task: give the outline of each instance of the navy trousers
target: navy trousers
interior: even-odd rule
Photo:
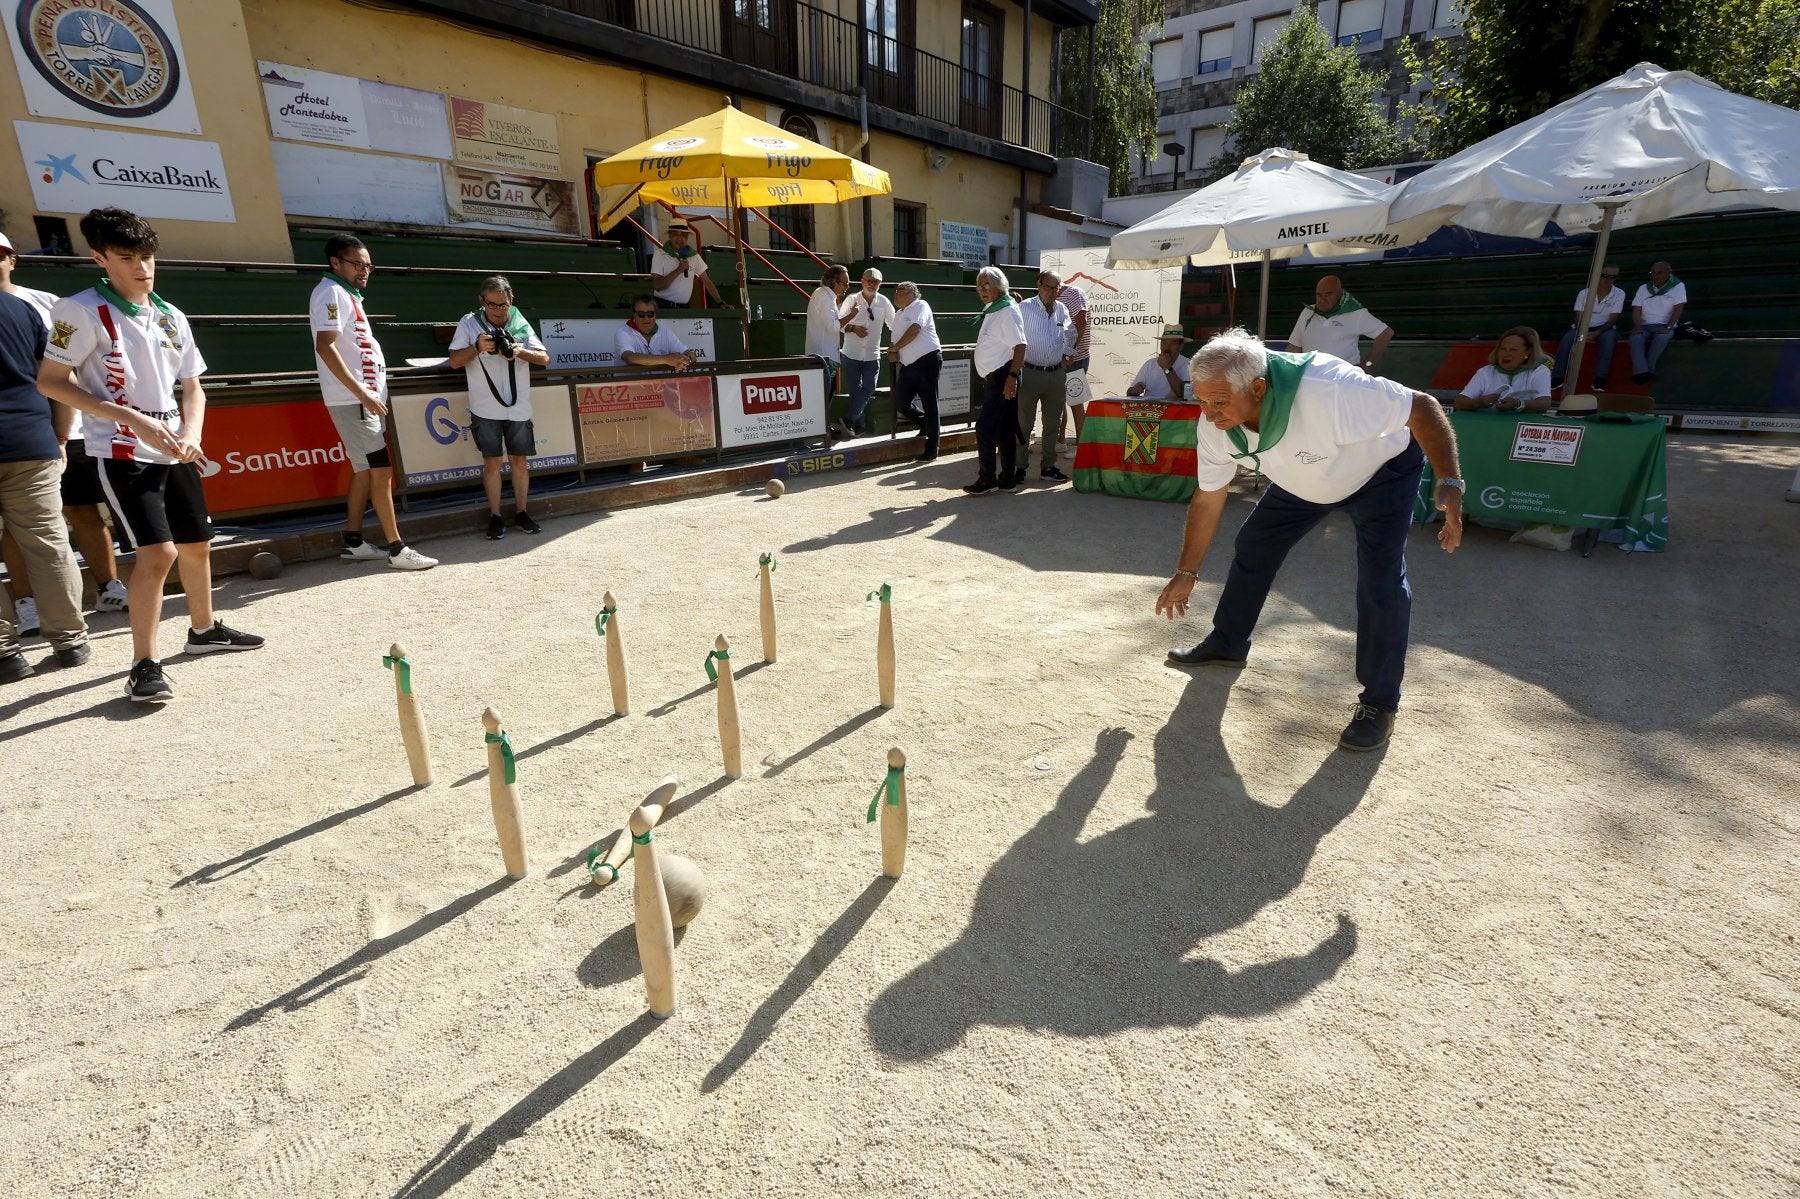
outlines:
[[[1362,687],[1361,702],[1392,712],[1398,709],[1408,643],[1411,599],[1404,554],[1425,459],[1415,441],[1383,465],[1364,487],[1338,503],[1315,505],[1271,483],[1237,535],[1233,561],[1205,645],[1234,657],[1247,656],[1255,627],[1277,573],[1292,547],[1331,512],[1345,510],[1354,524],[1357,548],[1357,630],[1356,675]]]
[[[979,480],[989,482],[1011,478],[1015,472],[1019,438],[1018,415],[1016,401],[1005,396],[1004,387],[1010,373],[1010,362],[987,375],[979,377],[981,396],[976,425],[979,471]]]

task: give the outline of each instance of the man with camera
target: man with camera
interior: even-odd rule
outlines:
[[[471,435],[483,459],[483,481],[490,513],[486,536],[496,541],[504,536],[506,527],[501,512],[502,456],[510,457],[517,526],[530,535],[541,531],[528,509],[529,474],[528,458],[535,448],[529,365],[548,366],[550,354],[514,304],[512,288],[507,277],[496,275],[484,279],[478,293],[479,309],[462,316],[450,345],[449,365],[466,370]]]

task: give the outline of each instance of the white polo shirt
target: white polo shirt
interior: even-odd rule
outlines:
[[[677,270],[685,263],[689,269],[686,275],[677,274],[667,287],[655,289],[654,295],[658,298],[683,307],[688,305],[700,277],[706,274],[708,269],[703,257],[697,251],[684,259],[675,257],[659,246],[652,253],[650,272],[654,275],[664,275]]]
[[[1502,401],[1517,399],[1529,400],[1550,396],[1552,391],[1550,366],[1542,364],[1532,369],[1515,372],[1510,378],[1497,367],[1491,364],[1482,366],[1460,392],[1462,396],[1472,397],[1497,394]]]
[[[1347,362],[1319,353],[1307,367],[1294,401],[1285,433],[1260,459],[1262,474],[1297,497],[1316,504],[1338,503],[1363,487],[1386,462],[1405,449],[1412,437],[1407,425],[1412,411],[1413,389],[1387,379],[1370,376]],[[1196,429],[1197,478],[1200,489],[1212,492],[1227,485],[1247,459],[1231,458],[1236,449],[1228,435],[1202,416]],[[1243,429],[1250,451],[1258,450],[1261,435],[1255,430]]]
[[[1133,381],[1133,385],[1142,384],[1146,389],[1140,398],[1155,400],[1168,400],[1178,398],[1170,391],[1165,374],[1155,357],[1142,366]],[[1191,359],[1177,354],[1171,369],[1184,386],[1191,380]]]
[[[620,365],[632,365],[624,361],[624,354],[629,353],[653,356],[682,353],[688,350],[673,331],[659,322],[654,327],[651,336],[646,339],[633,324],[628,322],[619,329],[615,337],[615,348]]]
[[[917,326],[919,332],[909,342],[899,348],[897,356],[901,365],[910,365],[930,353],[941,351],[942,347],[936,330],[933,311],[923,299],[919,298],[903,308],[897,310],[892,320],[890,345],[899,345],[908,330]]]
[[[1026,342],[1023,318],[1018,303],[1012,303],[984,316],[980,325],[974,353],[974,368],[978,376],[985,377],[999,370],[1010,369],[1014,348]]]
[[[1623,311],[1625,297],[1622,289],[1615,285],[1604,295],[1596,297],[1593,311],[1590,318],[1589,331],[1597,329],[1605,324],[1609,316],[1617,318]],[[1575,300],[1573,309],[1575,320],[1579,321],[1581,313],[1587,302],[1588,288],[1583,288],[1579,292]]]
[[[1374,339],[1389,328],[1366,308],[1359,308],[1345,314],[1321,317],[1310,308],[1304,308],[1288,341],[1289,352],[1316,351],[1326,353],[1350,363],[1360,363],[1362,359],[1358,341],[1364,337]]]
[[[827,358],[835,362],[840,356],[839,299],[831,287],[821,284],[811,295],[807,312],[805,353]]]
[[[1642,324],[1667,324],[1674,308],[1687,302],[1685,283],[1679,283],[1660,296],[1651,295],[1648,285],[1641,285],[1633,297],[1633,307],[1640,311]]]
[[[176,309],[146,302],[133,314],[104,298],[95,288],[58,301],[51,310],[52,325],[45,358],[72,369],[81,388],[103,401],[122,404],[161,421],[178,437],[184,429],[178,399],[181,381],[202,376],[207,367],[194,342],[186,316]],[[173,464],[178,459],[139,442],[136,435],[120,424],[83,412],[80,417],[88,456],[154,464]]]
[[[470,412],[491,420],[525,421],[532,419],[530,364],[516,356],[509,360],[498,355],[484,353],[476,356],[465,368]],[[473,346],[492,327],[474,313],[464,314],[457,327],[449,347],[452,352]],[[527,324],[528,337],[520,344],[527,349],[543,353],[545,348],[535,331]]]
[[[859,289],[848,294],[839,308],[839,317],[853,317],[850,324],[866,326],[869,332],[861,336],[844,330],[842,352],[844,357],[864,362],[878,360],[883,327],[892,324],[896,311],[890,300],[879,292],[871,299]]]
[[[312,333],[331,332],[336,335],[334,344],[350,372],[383,401],[387,398],[387,365],[381,347],[375,338],[362,301],[335,278],[328,276],[316,284],[311,297],[309,314]],[[360,406],[361,400],[339,381],[317,352],[315,340],[315,356],[322,398],[327,406]]]

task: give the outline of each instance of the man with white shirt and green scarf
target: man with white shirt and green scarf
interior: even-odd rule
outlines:
[[[1287,344],[1288,352],[1315,351],[1328,353],[1372,374],[1393,336],[1393,330],[1380,320],[1344,289],[1341,281],[1336,275],[1327,275],[1316,284],[1314,304],[1303,308]],[[1366,358],[1360,355],[1360,338],[1372,338],[1372,346]]]
[[[1356,675],[1363,688],[1338,745],[1347,750],[1368,751],[1387,743],[1399,704],[1412,603],[1404,555],[1423,464],[1428,459],[1438,479],[1434,502],[1445,518],[1437,539],[1447,553],[1456,550],[1462,536],[1462,484],[1453,429],[1437,400],[1399,384],[1367,375],[1353,365],[1325,354],[1273,352],[1240,328],[1211,339],[1191,360],[1194,399],[1204,408],[1196,438],[1198,488],[1189,506],[1177,568],[1157,599],[1156,612],[1172,620],[1184,614],[1220,521],[1229,485],[1241,463],[1256,466],[1271,482],[1237,535],[1234,554],[1208,636],[1193,648],[1172,650],[1168,660],[1181,666],[1245,666],[1255,625],[1282,562],[1299,539],[1333,511],[1346,511],[1355,527],[1358,562]]]

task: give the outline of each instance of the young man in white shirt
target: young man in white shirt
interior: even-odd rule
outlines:
[[[1446,518],[1437,538],[1446,552],[1454,552],[1462,535],[1462,484],[1453,429],[1437,400],[1325,354],[1276,353],[1240,328],[1210,340],[1192,359],[1192,386],[1203,411],[1196,438],[1198,488],[1190,504],[1176,570],[1156,601],[1155,611],[1171,620],[1184,614],[1220,522],[1229,486],[1243,460],[1257,465],[1270,482],[1237,535],[1233,556],[1208,637],[1192,648],[1170,651],[1169,661],[1184,666],[1244,667],[1258,618],[1284,558],[1303,536],[1333,511],[1344,510],[1355,526],[1357,630],[1356,675],[1363,689],[1338,745],[1349,751],[1370,751],[1387,742],[1399,704],[1409,629],[1411,597],[1404,556],[1424,462],[1429,459],[1438,478],[1435,502]]]
[[[391,568],[412,571],[429,569],[438,563],[406,545],[399,534],[392,492],[392,469],[384,431],[388,394],[386,361],[363,306],[363,291],[372,275],[372,257],[364,243],[353,235],[340,233],[329,239],[325,248],[329,271],[315,287],[310,300],[310,319],[322,400],[344,445],[353,473],[348,493],[345,548],[339,557],[356,561],[386,560]],[[362,533],[365,511],[372,501],[384,540],[380,547],[366,542]]]
[[[695,283],[699,282],[714,304],[723,306],[722,298],[708,273],[708,267],[700,251],[692,244],[693,236],[690,225],[684,221],[675,221],[668,227],[667,240],[653,251],[650,266],[655,302],[659,308],[682,308],[690,306]]]
[[[98,459],[103,487],[121,522],[121,535],[137,555],[129,586],[134,663],[124,689],[132,702],[167,702],[173,695],[156,652],[165,580],[177,565],[191,618],[184,651],[189,654],[254,650],[264,645],[261,637],[235,630],[217,620],[212,605],[210,543],[213,534],[199,473],[206,398],[200,379],[206,369],[185,316],[153,292],[158,235],[142,218],[117,208],[91,210],[80,225],[93,258],[107,273],[95,287],[59,301],[52,311],[53,326],[39,375],[40,393],[82,412],[87,453]]]
[[[1604,391],[1618,336],[1616,325],[1624,309],[1624,292],[1613,282],[1619,277],[1619,266],[1607,263],[1602,269],[1585,338],[1595,352],[1592,380],[1595,391]],[[1568,361],[1576,342],[1582,335],[1576,327],[1588,302],[1588,290],[1585,286],[1577,294],[1574,303],[1575,320],[1560,341],[1552,373],[1551,387],[1562,387]]]
[[[870,268],[862,274],[861,289],[843,300],[839,308],[845,334],[842,347],[844,384],[850,397],[845,422],[854,434],[865,435],[870,431],[864,417],[877,385],[880,367],[882,330],[893,323],[896,307],[879,291],[884,278],[879,270]]]
[[[922,462],[932,462],[939,454],[940,430],[938,390],[943,361],[942,349],[931,308],[921,297],[916,283],[904,281],[896,286],[896,304],[888,356],[895,369],[891,398],[897,419],[906,419],[918,424],[926,444],[918,458]]]
[[[1344,289],[1339,276],[1327,275],[1315,286],[1315,304],[1303,308],[1288,341],[1288,352],[1313,350],[1331,354],[1372,374],[1393,336],[1393,330],[1377,318]],[[1365,358],[1360,351],[1360,338],[1372,338],[1371,349]]]
[[[1651,267],[1649,283],[1639,287],[1632,301],[1634,326],[1628,340],[1632,362],[1633,382],[1642,384],[1653,381],[1657,363],[1672,338],[1688,299],[1685,284],[1674,276],[1669,263],[1660,260]]]
[[[508,278],[494,274],[483,281],[478,292],[478,309],[462,316],[450,345],[449,364],[466,371],[471,437],[483,459],[483,483],[490,511],[487,538],[499,541],[505,534],[505,523],[501,515],[502,456],[510,458],[517,527],[531,535],[542,531],[529,512],[529,457],[536,447],[529,366],[548,366],[549,354],[533,328],[513,304],[513,292]]]
[[[655,297],[649,293],[641,293],[633,297],[630,320],[615,334],[615,352],[622,365],[662,367],[680,371],[691,369],[699,358],[697,352],[687,349],[672,330],[660,325]]]

